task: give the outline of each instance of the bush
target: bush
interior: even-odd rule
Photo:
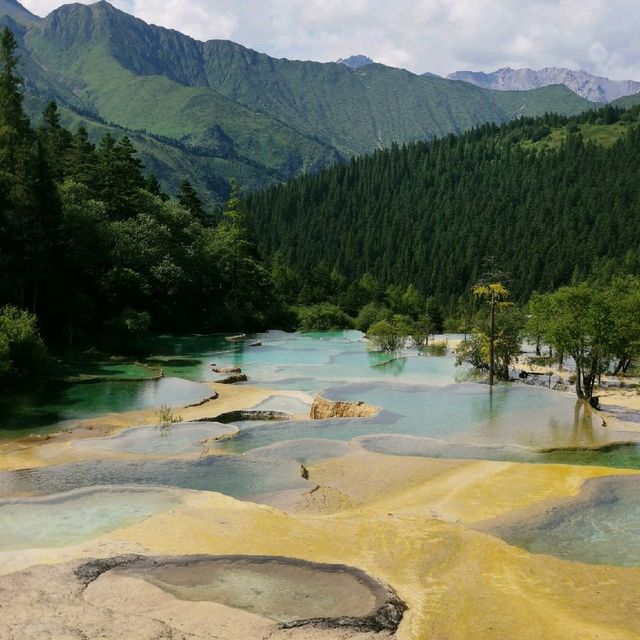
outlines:
[[[0,377],[20,377],[40,370],[46,358],[46,347],[38,332],[36,316],[12,306],[6,306],[0,310]]]
[[[369,329],[367,336],[370,340],[372,349],[376,351],[383,351],[394,352],[399,350],[405,346],[407,338],[411,335],[412,327],[410,323],[402,316],[394,316],[393,320],[383,320],[376,323]]]
[[[353,320],[343,311],[336,305],[329,303],[323,303],[306,307],[301,307],[297,309],[299,328],[302,332],[317,331],[324,331],[348,329],[353,327]]]
[[[378,304],[372,302],[364,306],[360,311],[355,321],[355,328],[366,334],[371,326],[383,320],[391,320],[392,316],[391,311],[386,306]]]
[[[114,346],[121,349],[129,350],[137,339],[144,337],[149,331],[151,324],[151,318],[149,313],[145,311],[138,311],[128,307],[123,310],[119,316],[108,321],[106,324],[109,330],[110,335],[114,342]]]
[[[448,341],[436,341],[438,342],[433,342],[427,346],[427,351],[429,355],[441,357],[447,355],[448,349]]]
[[[460,366],[466,363],[470,365],[474,369],[478,371],[483,370],[488,368],[487,361],[487,353],[486,338],[479,331],[474,331],[468,339],[460,343],[456,349],[456,366]]]

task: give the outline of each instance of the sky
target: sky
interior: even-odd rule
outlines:
[[[113,5],[150,23],[178,30],[199,39],[228,39],[272,56],[306,60],[331,61],[354,54],[369,55],[374,61],[420,73],[428,71],[442,75],[458,70],[491,71],[505,66],[538,68],[554,66],[578,69],[620,80],[640,80],[640,39],[637,34],[640,23],[640,2],[636,0],[393,0],[219,0],[112,0]],[[57,0],[23,0],[22,5],[42,17],[64,3]]]

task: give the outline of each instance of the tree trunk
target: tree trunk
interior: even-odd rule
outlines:
[[[572,354],[576,365],[576,372],[575,385],[577,397],[581,399],[585,399],[582,384],[583,373],[582,364],[581,360],[577,354]]]
[[[31,312],[35,315],[37,312],[38,296],[39,290],[38,283],[37,279],[34,283],[33,290],[32,305]]]
[[[489,352],[490,362],[490,374],[489,381],[490,387],[494,385],[495,356],[494,351],[495,318],[495,302],[492,298],[491,305],[491,326],[490,335]]]

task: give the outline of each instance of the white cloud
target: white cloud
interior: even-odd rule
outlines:
[[[640,22],[640,4],[635,0],[396,0],[390,3],[386,0],[170,0],[113,0],[114,5],[149,22],[176,29],[200,39],[219,38],[230,39],[273,56],[326,61],[361,52],[385,64],[405,67],[416,72],[430,71],[442,74],[461,69],[490,70],[504,66],[521,67],[568,66],[619,79],[640,79],[640,41],[637,37],[637,26]],[[24,4],[37,14],[44,15],[62,3],[56,0],[25,0]]]

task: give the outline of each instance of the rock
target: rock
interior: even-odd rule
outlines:
[[[372,406],[362,402],[355,402],[333,401],[325,399],[318,395],[314,400],[311,409],[310,418],[313,420],[336,418],[368,417],[377,415],[380,410],[378,407]]]
[[[594,102],[605,103],[628,95],[637,94],[640,90],[640,83],[627,80],[613,80],[603,77],[591,75],[587,71],[553,67],[538,70],[526,69],[514,69],[507,67],[489,73],[466,71],[458,71],[447,76],[448,79],[467,82],[487,89],[502,90],[529,90],[554,85],[564,85],[582,97]]]
[[[206,398],[199,402],[185,406],[185,408],[193,408],[202,406],[211,401],[218,399],[219,395],[216,391],[214,394]]]
[[[237,367],[217,367],[214,365],[212,365],[212,371],[216,373],[223,374],[234,374],[241,373],[241,368]]]
[[[219,422],[225,424],[241,421],[270,421],[289,420],[293,419],[293,415],[289,413],[277,411],[264,411],[242,410],[235,410],[237,411],[226,412],[213,417],[194,420],[197,422]]]
[[[234,374],[222,379],[214,381],[219,384],[234,384],[242,382],[247,382],[248,378],[247,378],[246,374],[239,373],[241,374]]]

